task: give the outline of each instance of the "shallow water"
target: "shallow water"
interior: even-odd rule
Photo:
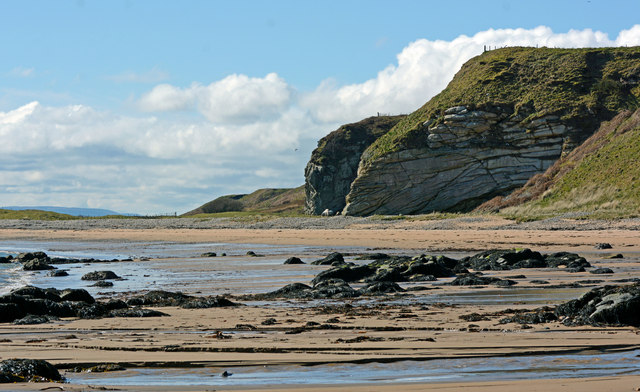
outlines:
[[[66,373],[69,382],[97,385],[193,385],[250,386],[317,384],[415,383],[419,382],[476,381],[510,380],[544,378],[574,378],[640,374],[640,350],[626,352],[589,355],[583,354],[544,356],[523,356],[480,358],[445,359],[424,361],[403,361],[391,363],[348,364],[337,364],[310,366],[280,365],[268,366],[184,368],[153,368],[133,369],[112,373]],[[233,373],[231,377],[220,377],[223,371]]]

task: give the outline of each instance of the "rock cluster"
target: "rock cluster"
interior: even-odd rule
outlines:
[[[578,299],[570,301],[557,307],[555,312],[565,325],[594,325],[631,326],[640,327],[640,282],[635,284],[623,286],[606,286],[593,289]]]
[[[522,185],[533,175],[543,172],[566,151],[574,147],[569,136],[574,133],[574,129],[553,114],[531,120],[527,119],[524,112],[514,114],[514,108],[502,106],[488,106],[480,109],[467,106],[456,106],[445,110],[442,116],[428,120],[423,124],[421,132],[426,136],[426,144],[417,148],[410,148],[388,154],[367,165],[360,164],[357,177],[352,184],[343,213],[349,215],[392,214],[412,214],[451,210],[463,210],[471,208],[492,197],[504,194]]]
[[[75,317],[87,319],[92,319],[106,317],[149,317],[166,316],[166,314],[155,310],[141,308],[141,306],[179,306],[185,308],[208,308],[226,306],[235,306],[238,305],[222,297],[197,297],[165,291],[151,291],[144,295],[130,298],[125,302],[121,300],[97,301],[84,289],[71,289],[59,290],[51,288],[45,289],[29,286],[25,286],[0,297],[0,322],[16,322],[20,324],[29,324],[46,322],[61,317]]]
[[[64,379],[53,365],[48,362],[43,360],[25,359],[8,359],[0,362],[0,383],[36,382],[64,381]]]

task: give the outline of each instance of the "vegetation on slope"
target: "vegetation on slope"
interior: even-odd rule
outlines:
[[[186,217],[191,216],[200,216],[205,214],[235,213],[231,215],[238,215],[237,213],[242,212],[252,214],[302,214],[305,199],[304,186],[295,188],[259,189],[250,194],[230,195],[222,196],[199,207],[182,215]]]
[[[327,157],[337,157],[352,153],[350,146],[356,145],[361,143],[369,145],[393,128],[406,115],[398,115],[394,116],[378,116],[370,117],[355,123],[343,125],[318,141],[318,146],[312,153],[310,163],[320,165],[324,165]]]
[[[500,211],[505,215],[522,220],[536,219],[566,214],[577,217],[612,218],[632,217],[640,215],[640,110],[633,112],[623,112],[608,123],[604,123],[598,132],[569,154],[561,159],[543,174],[534,177],[522,188],[504,198],[496,198],[479,207],[480,210]]]
[[[427,134],[421,126],[426,120],[435,119],[442,116],[446,108],[459,105],[472,107],[503,106],[513,109],[515,115],[525,116],[525,121],[551,114],[558,114],[569,124],[579,129],[584,129],[587,135],[594,131],[601,121],[610,119],[617,113],[625,109],[636,109],[640,104],[640,47],[620,48],[558,49],[543,48],[511,47],[486,52],[468,61],[444,90],[419,109],[398,123],[395,127],[372,144],[362,157],[366,164],[389,153],[404,149],[425,146]]]
[[[69,220],[78,219],[80,218],[71,215],[58,213],[49,211],[37,210],[10,210],[0,209],[0,219],[14,219],[37,220]]]

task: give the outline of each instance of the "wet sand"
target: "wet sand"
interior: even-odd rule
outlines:
[[[429,304],[395,305],[386,303],[391,298],[349,308],[331,302],[325,307],[300,307],[269,303],[232,308],[195,309],[157,308],[171,317],[139,319],[119,318],[92,320],[71,320],[28,326],[0,324],[0,355],[2,359],[16,357],[38,358],[65,365],[113,362],[145,366],[184,366],[194,362],[217,367],[248,365],[340,363],[377,361],[422,360],[476,356],[531,355],[610,351],[640,349],[640,332],[634,328],[566,327],[560,323],[538,324],[525,329],[518,324],[499,324],[507,309],[532,309],[539,306],[525,303],[495,304]],[[363,246],[372,249],[411,249],[435,252],[449,250],[475,251],[496,248],[528,247],[543,252],[561,251],[588,252],[593,265],[616,268],[617,274],[610,276],[598,276],[586,273],[569,274],[558,270],[522,270],[491,272],[492,276],[503,277],[524,274],[528,277],[519,281],[518,289],[535,288],[530,279],[542,279],[556,285],[591,279],[610,281],[638,276],[640,237],[636,230],[493,230],[482,227],[475,229],[420,230],[409,227],[379,227],[368,225],[346,229],[160,229],[131,229],[41,230],[0,229],[2,239],[24,239],[257,243],[280,245]],[[633,391],[640,386],[640,375],[605,378],[478,382],[423,383],[394,385],[331,386],[263,386],[255,390],[355,391],[428,390],[509,391]],[[119,390],[143,391],[158,390],[250,390],[217,385],[212,387],[156,386],[115,387]],[[36,390],[61,384],[22,384],[9,387],[21,390]],[[477,312],[488,319],[470,322],[459,317]],[[595,251],[593,245],[602,242],[612,243],[613,250]],[[86,386],[64,384],[64,390],[99,390]],[[442,286],[437,289],[438,293],[453,294],[462,288]],[[627,257],[621,261],[604,259],[615,252]],[[326,327],[304,328],[310,320]],[[272,325],[261,325],[269,317],[277,321]],[[478,293],[496,288],[477,288]]]

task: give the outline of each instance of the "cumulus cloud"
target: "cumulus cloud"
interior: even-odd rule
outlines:
[[[408,44],[397,56],[397,60],[363,83],[341,86],[328,79],[312,91],[299,92],[274,72],[260,78],[234,74],[208,84],[194,83],[188,86],[158,84],[136,100],[140,115],[124,115],[83,105],[49,106],[34,102],[0,113],[0,139],[7,154],[0,156],[0,205],[31,204],[55,204],[71,206],[94,206],[122,211],[149,212],[186,211],[222,194],[249,192],[264,186],[296,186],[302,184],[304,167],[318,139],[344,123],[357,121],[377,113],[410,113],[444,88],[465,61],[482,52],[484,46],[533,46],[566,47],[640,45],[640,24],[622,32],[613,40],[600,31],[575,30],[559,34],[548,28],[488,30],[449,41],[421,39]]]
[[[516,46],[579,47],[628,46],[640,44],[640,24],[623,31],[613,41],[607,34],[589,29],[581,30],[572,30],[566,33],[554,33],[550,28],[543,26],[532,29],[491,29],[480,32],[470,37],[463,35],[451,41],[420,39],[409,44],[397,57],[397,64],[389,66],[378,73],[376,77],[363,83],[344,86],[337,86],[329,80],[324,82],[314,91],[303,96],[300,104],[309,109],[313,116],[320,121],[343,122],[374,115],[378,112],[389,113],[407,113],[416,109],[443,89],[465,62],[472,57],[481,54],[485,46],[492,47]]]
[[[275,73],[271,73],[262,78],[251,78],[245,75],[231,75],[221,80],[205,86],[194,84],[186,88],[180,88],[165,84],[157,86],[152,90],[141,97],[139,104],[142,109],[149,112],[184,110],[191,107],[195,104],[200,113],[213,123],[247,123],[277,116],[290,105],[293,93],[291,87]]]

